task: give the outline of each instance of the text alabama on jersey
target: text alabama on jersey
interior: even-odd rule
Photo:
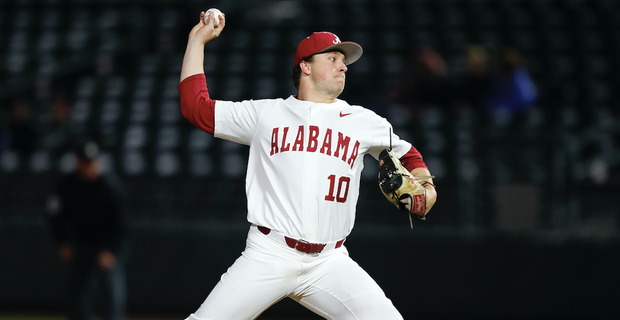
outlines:
[[[318,126],[312,125],[308,126],[308,138],[305,140],[305,125],[300,125],[297,129],[296,137],[292,141],[289,137],[289,127],[277,127],[272,129],[270,157],[281,152],[295,151],[318,152],[332,157],[333,150],[333,156],[339,158],[348,164],[353,168],[354,164],[359,152],[360,142],[355,140],[352,148],[349,148],[352,142],[350,137],[344,135],[340,132],[337,132],[337,143],[332,150],[332,140],[333,130],[328,128],[325,131],[324,136],[319,140],[321,133]]]

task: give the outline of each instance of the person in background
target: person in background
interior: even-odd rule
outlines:
[[[53,236],[59,245],[59,254],[62,261],[70,265],[71,273],[69,287],[69,320],[93,319],[93,302],[98,282],[102,281],[107,290],[107,314],[105,319],[115,320],[124,319],[126,299],[125,264],[128,253],[127,231],[119,197],[108,180],[103,177],[99,160],[99,149],[97,144],[91,141],[80,146],[76,152],[76,171],[60,179],[46,204]]]
[[[538,98],[538,92],[536,86],[527,69],[525,68],[522,57],[517,51],[511,48],[501,48],[498,52],[496,59],[496,73],[491,79],[488,95],[485,101],[484,106],[487,116],[501,122],[510,122],[514,119],[523,116],[528,110],[534,106]]]

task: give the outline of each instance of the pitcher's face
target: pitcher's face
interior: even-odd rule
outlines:
[[[311,78],[315,85],[315,88],[320,92],[329,96],[336,97],[340,95],[344,89],[345,83],[345,74],[348,69],[345,63],[345,55],[340,52],[335,51],[315,55],[313,61],[311,64]]]

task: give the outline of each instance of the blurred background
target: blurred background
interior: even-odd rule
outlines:
[[[194,127],[180,115],[177,86],[188,33],[201,12],[215,6],[226,13],[227,26],[220,37],[206,45],[205,62],[209,90],[213,99],[234,100],[286,97],[296,93],[289,78],[294,52],[299,41],[314,31],[333,31],[343,40],[357,41],[365,50],[364,56],[349,68],[343,100],[372,109],[392,122],[396,133],[414,144],[423,154],[437,185],[439,199],[425,222],[418,222],[411,231],[408,218],[384,199],[376,183],[377,161],[366,155],[356,226],[346,243],[352,257],[375,278],[406,319],[619,319],[620,257],[620,0],[320,0],[240,1],[154,0],[0,0],[0,314],[11,320],[26,315],[64,316],[66,269],[61,262],[46,218],[45,203],[58,178],[72,171],[76,161],[71,149],[76,140],[88,138],[99,142],[104,173],[119,183],[134,245],[127,264],[128,310],[129,317],[182,319],[198,308],[220,276],[243,250],[247,229],[244,187],[247,147],[218,140]],[[269,309],[261,319],[319,319],[299,305],[286,300]]]

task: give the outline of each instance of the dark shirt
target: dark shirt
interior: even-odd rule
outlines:
[[[106,249],[117,252],[123,240],[125,233],[125,227],[119,200],[109,183],[102,176],[93,181],[88,181],[73,173],[60,180],[54,193],[48,201],[48,208],[53,234],[56,240],[60,242],[68,242],[77,246],[84,246],[95,247],[101,250]]]

